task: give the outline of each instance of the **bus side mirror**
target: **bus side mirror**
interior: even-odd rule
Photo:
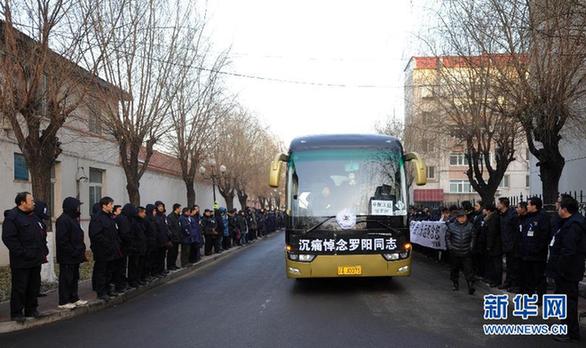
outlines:
[[[274,158],[276,159],[271,162],[269,173],[269,186],[275,188],[279,187],[279,183],[281,175],[281,171],[282,167],[281,162],[287,162],[288,160],[288,156],[284,154],[279,154]]]
[[[415,181],[416,185],[421,186],[427,184],[427,179],[426,166],[423,160],[418,153],[413,152],[407,153],[404,157],[405,161],[413,161],[415,168]]]

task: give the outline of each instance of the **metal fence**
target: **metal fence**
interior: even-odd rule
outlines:
[[[560,192],[571,196],[578,201],[579,206],[579,210],[581,214],[586,216],[586,191],[582,190],[573,190],[575,191]],[[541,199],[543,198],[541,194],[534,195],[530,195],[526,196],[522,194],[518,194],[520,195],[506,196],[510,201],[510,206],[516,206],[520,202],[526,201],[529,198],[535,196]],[[442,206],[449,207],[456,204],[459,208],[464,200],[459,200],[457,201],[444,202]],[[475,199],[470,200],[473,206],[477,200]],[[438,208],[436,207],[429,207],[432,208]]]

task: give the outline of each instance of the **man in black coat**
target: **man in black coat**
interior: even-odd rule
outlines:
[[[144,271],[144,258],[147,248],[147,242],[145,232],[146,226],[143,222],[144,217],[146,214],[144,208],[142,208],[141,212],[131,204],[126,204],[123,209],[123,213],[126,217],[130,226],[127,251],[128,257],[128,278],[129,286],[135,288],[144,284],[141,279],[142,279]]]
[[[542,295],[546,292],[547,286],[545,272],[550,231],[550,219],[542,211],[542,200],[537,197],[530,197],[527,203],[527,213],[524,217],[519,219],[519,228],[521,232],[521,238],[519,248],[521,259],[521,292],[527,294],[533,294],[537,293],[539,297],[539,303],[541,303]]]
[[[496,287],[502,282],[502,243],[500,230],[499,217],[494,204],[486,204],[484,208],[484,219],[482,222],[482,230],[481,234],[485,236],[486,240],[486,246],[487,263],[486,272],[490,287]]]
[[[585,270],[586,240],[585,222],[584,218],[578,211],[578,204],[576,200],[568,195],[561,195],[561,199],[558,213],[561,219],[560,227],[555,233],[549,247],[549,257],[546,270],[547,276],[554,279],[555,283],[555,294],[565,294],[567,297],[567,318],[561,322],[567,325],[568,329],[568,335],[556,336],[555,339],[559,341],[571,341],[580,339],[580,334],[578,316],[578,299],[579,293],[578,284],[583,278]]]
[[[176,264],[177,259],[179,251],[179,246],[183,239],[181,227],[179,222],[179,218],[181,214],[181,205],[176,202],[173,206],[173,211],[167,216],[167,220],[170,234],[170,238],[172,245],[169,249],[167,253],[167,270],[175,270],[179,269]]]
[[[155,269],[157,276],[163,276],[168,273],[165,269],[165,260],[167,255],[167,250],[173,246],[170,240],[170,233],[168,225],[168,220],[165,214],[166,211],[164,203],[160,201],[155,202],[156,212],[155,219],[157,234],[158,252],[155,263],[156,265]]]
[[[113,199],[109,197],[104,197],[99,201],[100,209],[91,220],[89,227],[90,246],[95,261],[93,270],[92,279],[93,288],[96,292],[99,299],[106,301],[112,296],[116,296],[118,292],[111,292],[109,286],[116,263],[122,256],[118,234],[117,226],[112,217]]]
[[[471,295],[475,292],[474,283],[474,279],[472,257],[473,225],[468,220],[468,216],[466,212],[462,210],[456,213],[456,221],[452,223],[447,223],[446,239],[447,247],[450,254],[450,262],[451,268],[450,277],[453,283],[453,291],[459,290],[459,273],[462,269],[468,286],[468,291]]]
[[[86,246],[84,242],[84,233],[79,222],[81,202],[77,199],[72,197],[67,197],[62,203],[63,212],[60,217],[56,219],[56,254],[59,265],[59,308],[64,309],[72,309],[78,306],[86,305],[88,301],[80,300],[78,294],[79,270],[80,264],[86,261]]]
[[[520,289],[520,263],[521,261],[518,248],[521,235],[519,231],[517,214],[515,208],[511,207],[509,199],[505,197],[501,197],[498,201],[497,208],[499,212],[500,230],[502,242],[502,249],[506,259],[505,266],[505,280],[499,287],[499,289],[507,289],[513,292],[518,292]]]
[[[15,200],[16,207],[4,212],[5,219],[2,228],[2,239],[9,251],[11,274],[11,294],[10,307],[12,320],[23,322],[26,317],[36,317],[40,315],[37,309],[38,305],[37,296],[39,292],[41,283],[41,265],[47,261],[48,250],[42,222],[33,212],[35,204],[32,195],[28,192],[21,192],[16,195]]]
[[[144,227],[147,249],[145,257],[145,276],[143,280],[150,281],[157,273],[156,260],[158,260],[159,250],[157,239],[157,230],[155,217],[156,211],[154,204],[148,204],[145,208],[145,215],[144,220],[142,220]]]

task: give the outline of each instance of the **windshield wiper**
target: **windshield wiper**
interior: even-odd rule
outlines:
[[[312,231],[318,228],[326,222],[332,219],[333,218],[335,218],[335,216],[326,216],[322,221],[308,229],[303,233],[307,233]]]

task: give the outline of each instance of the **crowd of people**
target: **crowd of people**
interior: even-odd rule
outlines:
[[[205,209],[201,215],[199,206],[183,207],[177,203],[173,204],[171,212],[167,212],[165,204],[161,200],[143,207],[130,204],[114,205],[114,199],[104,196],[93,207],[88,233],[93,260],[92,287],[100,300],[107,301],[131,288],[137,288],[178,269],[190,266],[200,260],[202,248],[204,255],[219,253],[236,246],[246,245],[283,227],[285,217],[281,211],[250,208],[228,210],[214,204],[214,209]],[[41,265],[48,262],[47,227],[49,216],[47,205],[43,202],[34,200],[29,192],[20,192],[15,199],[15,207],[4,212],[2,239],[9,250],[11,274],[11,296],[10,307],[12,320],[22,322],[27,318],[39,318],[38,304],[41,282]],[[62,203],[63,212],[55,222],[56,261],[59,265],[59,309],[71,309],[88,304],[80,299],[78,293],[81,264],[88,261],[85,241],[85,233],[80,223],[80,200],[68,196]]]
[[[450,276],[454,292],[459,290],[459,274],[461,270],[464,275],[470,295],[475,292],[474,281],[485,281],[489,286],[515,293],[538,295],[537,304],[541,304],[542,296],[547,290],[547,278],[551,279],[555,285],[555,293],[567,295],[567,315],[568,335],[558,338],[562,340],[580,339],[578,316],[579,281],[584,278],[586,251],[586,226],[584,217],[580,214],[578,202],[569,195],[561,194],[556,203],[557,213],[551,215],[544,212],[542,200],[538,197],[531,197],[525,202],[518,203],[516,207],[511,207],[508,198],[499,198],[496,204],[492,203],[477,202],[473,205],[469,202],[462,202],[461,207],[455,206],[441,209],[434,213],[428,209],[411,209],[411,219],[419,221],[442,221],[447,224],[446,243],[450,258]]]

